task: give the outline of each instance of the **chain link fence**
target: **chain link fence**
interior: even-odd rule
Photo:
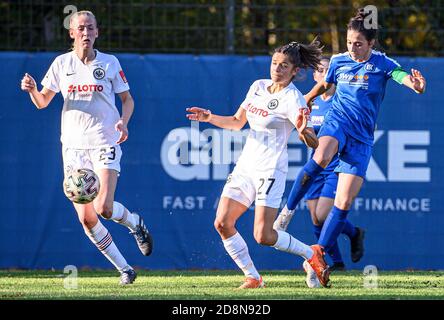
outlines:
[[[105,1],[62,1],[40,0],[0,1],[0,38],[0,50],[25,51],[67,51],[71,46],[71,41],[63,24],[71,12],[67,6],[74,6],[79,10],[91,10],[96,15],[99,26],[99,37],[95,46],[103,51],[118,52],[215,54],[245,54],[249,55],[268,54],[274,47],[291,41],[308,42],[318,35],[326,53],[336,53],[345,50],[346,24],[358,7],[367,4],[356,1],[336,0],[329,1],[261,0],[174,0],[140,1],[135,0]],[[444,1],[401,1],[372,1],[378,10],[378,23],[382,28],[379,33],[379,43],[381,48],[393,55],[424,56],[444,56]]]

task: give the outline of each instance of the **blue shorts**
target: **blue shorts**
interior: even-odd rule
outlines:
[[[342,129],[337,121],[333,120],[328,120],[323,123],[319,132],[318,137],[327,136],[331,136],[337,139],[339,143],[339,163],[335,170],[335,172],[355,175],[364,178],[371,158],[372,150],[372,146],[362,142],[349,135]]]
[[[304,197],[305,200],[310,200],[317,199],[321,197],[331,198],[334,199],[335,197],[338,180],[338,175],[334,172],[330,172],[326,173],[322,173],[318,175]]]

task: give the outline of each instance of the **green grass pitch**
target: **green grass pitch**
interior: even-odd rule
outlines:
[[[64,284],[73,282],[66,281],[66,275],[61,271],[12,271],[2,270],[0,274],[0,300],[23,299],[127,299],[165,300],[169,299],[192,300],[205,300],[220,299],[224,300],[239,299],[311,299],[444,299],[444,272],[434,271],[419,271],[379,272],[377,280],[377,288],[364,288],[364,276],[359,271],[337,272],[331,275],[332,288],[308,289],[305,285],[304,280],[305,274],[301,271],[262,271],[267,288],[256,290],[235,290],[243,282],[243,274],[233,271],[152,271],[138,270],[138,277],[133,285],[122,287],[118,285],[119,273],[111,271],[78,271],[77,289],[65,289]]]

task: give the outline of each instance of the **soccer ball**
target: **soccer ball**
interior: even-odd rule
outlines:
[[[63,189],[66,196],[69,200],[75,203],[82,204],[90,203],[95,199],[99,192],[100,188],[100,182],[98,177],[93,170],[84,168],[75,170],[69,175],[64,179],[63,185]]]

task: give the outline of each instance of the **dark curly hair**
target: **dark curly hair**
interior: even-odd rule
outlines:
[[[274,53],[283,53],[289,57],[291,63],[298,67],[303,68],[310,68],[317,69],[320,63],[322,54],[322,48],[319,41],[315,38],[310,44],[302,44],[294,41],[287,44],[279,47],[275,49]]]

